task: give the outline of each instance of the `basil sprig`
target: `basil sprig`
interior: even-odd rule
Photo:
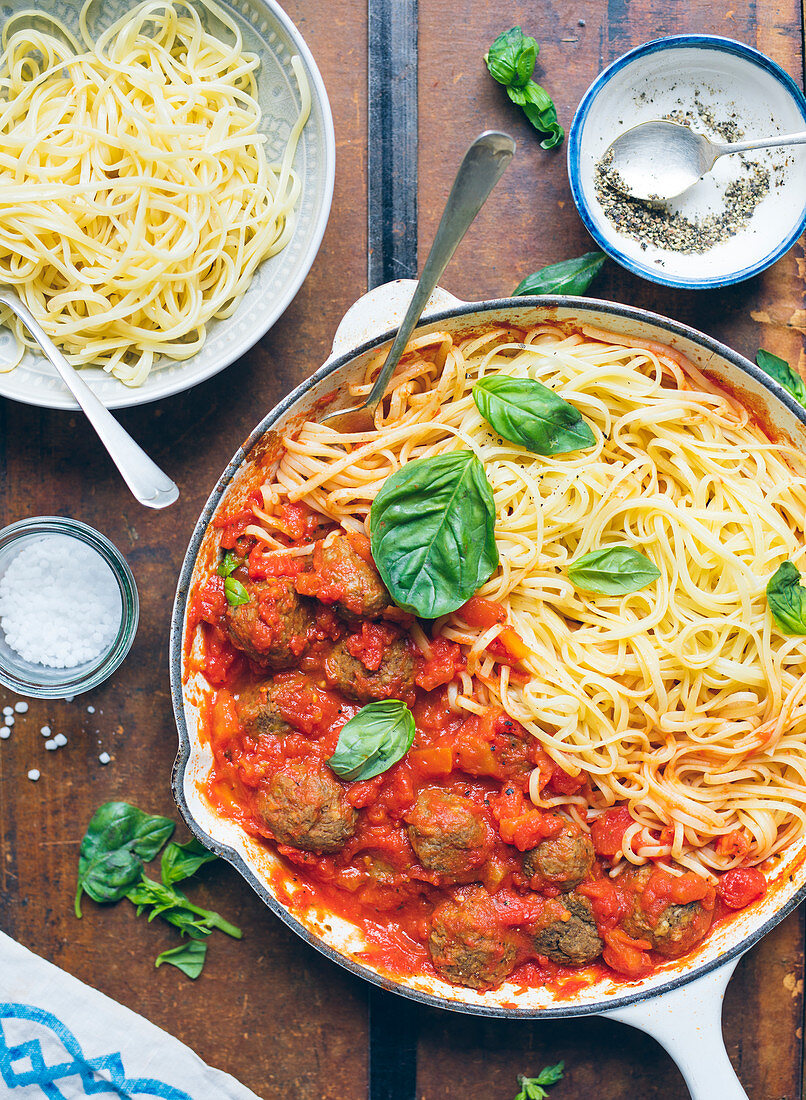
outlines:
[[[774,619],[784,633],[794,635],[806,635],[806,591],[801,582],[801,573],[791,561],[785,561],[772,576],[766,587],[767,602]]]
[[[236,607],[250,602],[250,597],[246,588],[240,581],[231,576],[227,576],[224,583],[224,591],[227,602],[231,606]]]
[[[461,606],[493,572],[500,561],[494,535],[495,507],[492,490],[480,461],[471,451],[459,451],[411,461],[386,479],[370,510],[372,556],[383,580],[398,607],[424,618],[437,618]]]
[[[575,296],[584,294],[605,263],[606,257],[602,252],[593,251],[576,258],[562,261],[545,267],[525,278],[513,292],[513,296],[530,295],[561,294]]]
[[[568,568],[568,577],[576,588],[604,595],[620,595],[634,592],[653,584],[660,576],[660,570],[644,555],[628,546],[614,545],[588,553],[570,564]]]
[[[405,704],[397,700],[385,700],[368,703],[342,727],[335,752],[328,761],[329,766],[340,778],[351,781],[366,780],[384,772],[406,754],[412,745],[415,734],[415,723],[412,713]]]
[[[759,367],[793,396],[800,403],[806,407],[806,386],[800,375],[791,367],[787,361],[761,348],[757,353],[756,360]]]
[[[491,374],[482,378],[473,386],[472,395],[478,411],[497,433],[510,442],[518,444],[533,453],[545,456],[567,453],[592,447],[596,441],[592,430],[576,408],[540,382],[530,379],[516,378],[503,374]]]
[[[511,101],[522,108],[528,119],[537,130],[548,135],[541,143],[542,148],[551,149],[563,141],[564,132],[557,120],[556,110],[553,101],[543,88],[531,80],[539,48],[535,38],[525,35],[518,25],[499,35],[493,43],[484,58],[491,75],[504,86]]]
[[[158,916],[194,941],[203,940],[217,929],[235,938],[241,938],[241,931],[217,913],[192,904],[175,884],[194,875],[202,865],[217,857],[194,839],[183,845],[171,842],[162,854],[161,883],[144,875],[144,862],[154,859],[169,839],[175,827],[170,819],[147,813],[125,802],[110,802],[99,807],[89,824],[80,848],[78,882],[75,904],[76,917],[81,917],[81,897],[84,892],[99,903],[113,903],[127,897],[136,907],[137,915],[147,914],[149,922]],[[194,979],[201,971],[207,951],[187,943],[162,953],[155,963],[169,962]]]
[[[520,1090],[513,1100],[546,1100],[549,1094],[546,1089],[552,1086],[562,1079],[565,1065],[563,1060],[553,1066],[544,1067],[536,1077],[528,1077],[518,1074],[517,1079]]]
[[[228,577],[242,564],[244,559],[240,558],[231,551],[227,551],[217,567],[217,572],[219,576]]]

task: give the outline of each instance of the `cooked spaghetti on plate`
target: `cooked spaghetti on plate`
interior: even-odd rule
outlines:
[[[311,106],[310,89],[299,57],[291,59],[300,94],[300,110],[279,163],[268,162],[257,94],[258,56],[245,50],[238,24],[212,0],[146,0],[94,39],[88,23],[95,0],[86,0],[80,15],[81,42],[55,18],[33,11],[17,12],[4,24],[0,60],[0,281],[15,288],[43,327],[73,365],[98,365],[131,387],[141,385],[157,359],[187,360],[201,348],[210,322],[234,313],[260,263],[283,249],[292,236],[301,184],[291,165]],[[0,321],[11,326],[18,340],[19,358],[2,369],[13,369],[32,341],[20,322],[0,309]]]
[[[591,329],[571,332],[545,323],[528,330],[497,327],[460,337],[441,331],[417,337],[409,346],[371,430],[349,434],[312,421],[284,440],[278,467],[237,510],[216,515],[220,565],[195,593],[188,624],[193,660],[216,690],[207,718],[215,762],[207,789],[214,806],[275,845],[329,908],[366,925],[377,958],[399,973],[432,968],[446,980],[484,990],[512,976],[543,985],[562,968],[599,964],[633,979],[690,950],[716,920],[762,896],[767,884],[758,866],[803,834],[806,791],[806,592],[802,587],[806,468],[795,448],[767,437],[745,408],[717,388],[678,352]],[[350,395],[367,394],[382,357]]]

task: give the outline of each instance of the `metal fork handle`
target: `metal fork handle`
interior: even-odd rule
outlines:
[[[433,242],[409,306],[384,364],[363,406],[369,413],[373,412],[384,396],[388,382],[429,299],[457,247],[511,160],[516,148],[514,140],[507,134],[488,130],[476,138],[467,151],[459,168]]]
[[[165,508],[179,497],[179,488],[150,458],[111,414],[50,339],[27,307],[12,289],[0,286],[0,303],[10,308],[25,325],[78,403],[134,496],[144,506],[156,509]]]

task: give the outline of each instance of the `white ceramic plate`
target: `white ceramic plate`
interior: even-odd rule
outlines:
[[[722,286],[750,278],[777,260],[791,247],[806,227],[806,146],[757,151],[743,155],[765,167],[770,173],[770,188],[743,229],[703,253],[683,253],[641,244],[618,231],[604,213],[595,191],[595,167],[618,134],[638,124],[694,107],[695,100],[705,105],[718,125],[733,120],[747,138],[806,131],[806,97],[782,68],[754,49],[728,39],[701,34],[656,40],[631,50],[605,70],[585,93],[575,116],[568,140],[568,171],[574,200],[586,227],[605,252],[632,272],[659,283],[695,289]],[[740,178],[744,171],[739,156],[723,156],[706,176],[670,206],[693,221],[724,207],[720,193],[730,181]],[[717,141],[725,141],[703,118],[696,117],[691,126]]]
[[[143,385],[132,389],[98,368],[82,368],[81,375],[109,409],[148,403],[190,388],[228,366],[249,350],[286,310],[307,275],[320,246],[330,211],[335,169],[335,140],[332,117],[324,83],[311,53],[295,26],[274,0],[216,0],[240,26],[246,48],[260,55],[258,82],[269,159],[279,159],[299,110],[298,88],[290,63],[292,56],[300,55],[311,87],[312,99],[311,115],[303,131],[293,165],[302,178],[302,191],[297,209],[297,225],[287,248],[261,265],[249,289],[232,318],[210,323],[206,342],[198,354],[182,363],[166,360],[155,367]],[[0,373],[0,396],[43,407],[73,409],[78,407],[47,361],[34,351],[28,351],[20,365],[9,373]],[[51,13],[77,32],[80,0],[41,0],[36,9]],[[107,0],[98,6],[97,28],[102,29],[135,5],[136,0]],[[0,327],[0,363],[10,361],[15,344],[9,330]],[[2,23],[15,11],[30,8],[29,0],[13,0],[0,6]]]

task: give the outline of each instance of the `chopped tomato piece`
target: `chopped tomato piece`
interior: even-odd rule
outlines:
[[[576,776],[573,776],[566,772],[557,763],[553,762],[552,772],[548,784],[555,792],[562,794],[572,794],[577,792],[586,785],[587,779],[583,772]]]
[[[719,837],[715,846],[717,853],[724,856],[731,857],[738,855],[743,858],[748,852],[751,843],[746,831],[742,827]]]
[[[745,907],[766,894],[767,884],[765,876],[756,868],[740,868],[730,869],[721,876],[715,890],[722,901],[731,909],[739,909]]]
[[[216,574],[209,578],[199,593],[198,601],[198,612],[200,620],[212,624],[217,624],[225,614],[227,607],[224,584],[224,578]]]
[[[415,677],[415,682],[426,691],[430,691],[453,680],[459,671],[464,670],[465,664],[459,645],[442,638],[437,638],[431,645],[431,657],[425,658]]]
[[[429,778],[435,778],[447,776],[453,769],[453,749],[449,743],[444,742],[419,749],[412,749],[409,753],[409,761],[414,769],[422,775]]]
[[[709,910],[713,908],[715,897],[714,888],[702,877],[689,871],[678,877],[656,867],[644,888],[641,899],[641,908],[652,919],[657,919],[669,905],[686,905],[696,901],[701,903],[704,909]]]
[[[607,810],[594,821],[591,826],[591,836],[596,854],[608,858],[613,858],[621,852],[622,848],[624,832],[634,822],[627,808],[623,806]]]
[[[484,630],[506,621],[506,611],[502,605],[497,602],[474,596],[457,610],[456,614],[473,629]]]
[[[286,502],[280,506],[278,518],[283,531],[288,537],[296,541],[308,539],[314,534],[323,521],[322,517],[302,502]]]
[[[213,686],[224,685],[231,667],[236,659],[235,651],[223,633],[216,627],[207,626],[204,637],[204,669],[206,677]]]
[[[363,621],[361,625],[361,633],[350,635],[345,644],[347,651],[354,657],[361,661],[365,668],[370,671],[376,671],[380,668],[384,654],[390,643],[398,638],[399,634],[394,628],[382,623]]]
[[[559,816],[537,809],[527,802],[520,790],[510,786],[499,796],[490,800],[491,810],[499,825],[499,834],[506,843],[512,844],[520,851],[526,851],[535,847],[544,839],[557,836],[562,830],[565,824]]]
[[[531,652],[524,642],[514,629],[510,627],[505,627],[498,636],[496,640],[503,646],[511,657],[516,660],[523,660]]]
[[[650,973],[653,968],[652,959],[647,952],[651,946],[647,941],[631,939],[620,927],[603,931],[605,946],[603,953],[604,961],[613,969],[630,978],[637,979]]]
[[[363,559],[368,564],[375,567],[375,563],[371,553],[370,541],[366,536],[352,531],[347,531],[346,536],[349,544],[353,551]]]
[[[603,878],[590,883],[583,883],[577,887],[577,891],[590,899],[597,925],[601,928],[612,928],[632,912],[632,904],[629,898],[608,878]]]

